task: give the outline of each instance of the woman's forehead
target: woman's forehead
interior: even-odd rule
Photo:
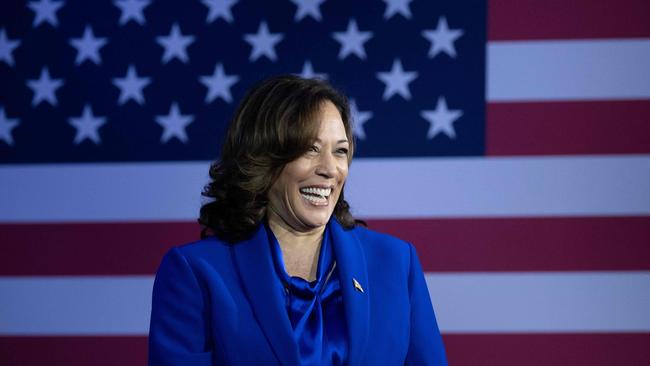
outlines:
[[[320,109],[317,120],[319,124],[317,139],[323,139],[323,138],[339,140],[347,140],[346,130],[340,114],[337,108],[330,101]]]

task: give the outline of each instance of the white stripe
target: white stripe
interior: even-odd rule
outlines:
[[[644,156],[607,157],[601,156],[575,157],[553,157],[446,159],[420,159],[364,160],[363,164],[353,163],[348,194],[355,214],[361,217],[376,218],[528,216],[650,215],[650,155]]]
[[[573,40],[551,41],[501,41],[489,42],[487,48],[487,100],[491,102],[508,101],[588,100],[646,99],[650,98],[650,73],[647,68],[650,63],[650,39],[620,39],[616,40]]]
[[[426,279],[442,331],[449,333],[456,332],[486,333],[505,332],[650,332],[650,272],[574,272],[570,273],[509,273],[427,274]]]
[[[147,334],[148,330],[153,280],[151,276],[73,277],[53,277],[0,277],[0,334],[26,335],[53,334]]]
[[[426,274],[427,280],[441,330],[446,333],[460,332],[475,333],[518,332],[650,332],[650,272],[597,272],[557,273],[508,273]],[[153,277],[114,276],[116,277],[0,277],[0,335],[108,334],[141,335],[147,333],[150,313],[150,299]]]
[[[351,203],[355,215],[366,218],[521,216],[553,216],[650,215],[650,155],[640,156],[614,156],[496,158],[360,159],[353,162],[346,190],[346,197]],[[10,222],[117,221],[195,220],[200,206],[200,189],[207,181],[208,162],[187,162],[183,163],[5,166],[0,168],[0,221]]]
[[[208,174],[209,162],[184,162],[178,163],[159,163],[89,164],[6,166],[0,166],[0,221],[13,222],[66,221],[136,221],[193,220],[197,218],[201,200],[200,192],[204,184],[208,182]]]

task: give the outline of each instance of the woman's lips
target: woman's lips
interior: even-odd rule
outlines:
[[[308,202],[313,205],[318,206],[324,206],[328,205],[329,197],[332,192],[332,187],[316,186],[309,186],[307,187],[303,187],[299,189],[301,196]]]

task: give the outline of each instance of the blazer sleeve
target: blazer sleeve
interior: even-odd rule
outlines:
[[[206,313],[206,305],[200,285],[187,260],[177,248],[173,248],[164,257],[155,278],[153,289],[151,318],[149,334],[149,342],[148,365],[153,366],[179,366],[183,365],[204,366],[212,366],[212,353],[210,352],[208,339],[209,329]]]
[[[409,244],[410,253],[409,289],[411,318],[410,319],[410,337],[409,348],[405,364],[414,366],[429,365],[442,366],[447,364],[446,356],[442,338],[440,334],[422,269],[413,245]]]

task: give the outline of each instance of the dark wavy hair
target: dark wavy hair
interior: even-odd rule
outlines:
[[[316,79],[306,79],[290,75],[281,75],[264,80],[251,88],[238,107],[228,129],[219,159],[211,165],[209,172],[211,180],[203,189],[202,195],[210,199],[201,206],[198,222],[202,225],[201,238],[215,235],[231,243],[249,237],[265,217],[268,203],[267,193],[286,164],[303,155],[315,141],[320,127],[315,121],[323,103],[328,100],[335,105],[341,116],[350,146],[348,157],[350,163],[353,152],[353,139],[349,104],[347,98],[325,81]],[[349,229],[356,225],[342,191],[334,209],[333,214],[342,226]]]

